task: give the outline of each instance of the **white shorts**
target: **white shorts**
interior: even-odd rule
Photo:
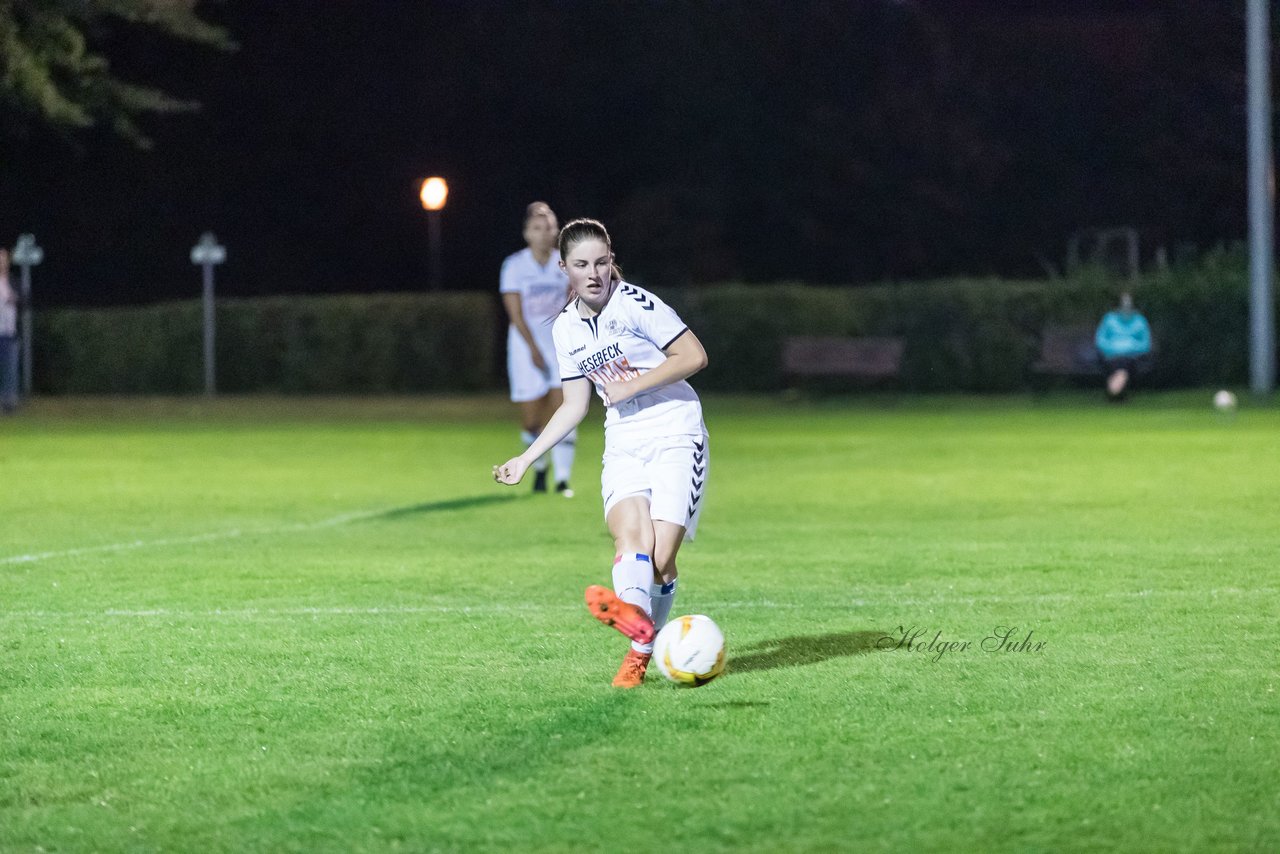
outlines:
[[[532,330],[546,367],[543,371],[533,365],[530,348],[523,338],[513,327],[509,328],[508,341],[508,370],[511,400],[516,403],[537,400],[546,396],[550,390],[562,387],[550,326],[544,330],[536,329]]]
[[[685,539],[693,541],[698,526],[709,467],[709,451],[706,433],[700,436],[681,436],[653,439],[637,447],[615,448],[606,444],[602,473],[602,492],[605,518],[618,502],[628,497],[641,496],[649,499],[651,519],[679,524],[685,528]]]

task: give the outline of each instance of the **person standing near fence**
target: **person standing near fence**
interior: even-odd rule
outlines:
[[[14,412],[18,405],[19,343],[17,335],[18,298],[9,281],[10,255],[8,249],[0,248],[0,409],[6,414]]]
[[[568,296],[568,278],[560,264],[560,255],[556,248],[559,231],[555,214],[545,202],[532,202],[526,209],[523,232],[528,247],[507,257],[501,268],[500,291],[509,322],[507,349],[511,400],[520,406],[521,440],[526,447],[534,442],[563,400],[552,334],[552,323],[562,309]],[[575,428],[550,450],[557,493],[568,499],[574,496],[570,483],[577,434]],[[547,461],[545,455],[535,462],[533,492],[547,492]]]

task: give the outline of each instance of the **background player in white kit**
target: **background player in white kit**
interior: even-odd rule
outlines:
[[[554,322],[554,339],[563,386],[563,400],[537,440],[522,454],[493,469],[494,480],[511,485],[518,483],[537,456],[579,424],[588,412],[592,385],[606,404],[606,436],[602,478],[605,517],[617,549],[613,569],[614,591],[594,584],[586,589],[586,601],[594,616],[628,636],[633,641],[612,684],[629,688],[642,683],[652,650],[652,638],[670,614],[676,590],[676,555],[684,538],[693,539],[699,519],[708,466],[707,436],[699,398],[685,379],[705,367],[708,359],[700,342],[673,310],[650,292],[623,281],[614,263],[610,238],[604,226],[595,220],[574,220],[560,234],[559,247],[573,297]]]
[[[568,280],[561,266],[556,244],[558,233],[556,216],[544,202],[533,202],[526,209],[523,232],[528,247],[505,258],[500,275],[500,290],[509,321],[507,349],[511,400],[521,406],[521,439],[527,447],[533,442],[562,401],[551,324],[563,307],[568,291]],[[576,430],[570,432],[551,449],[557,492],[565,497],[573,497],[570,480],[575,450]],[[534,492],[547,491],[545,455],[535,462]]]

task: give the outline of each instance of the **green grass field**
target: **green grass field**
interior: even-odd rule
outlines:
[[[1199,393],[1142,396],[1120,408],[1087,397],[825,400],[707,399],[713,465],[701,536],[681,552],[682,588],[674,613],[708,613],[729,638],[728,673],[703,689],[676,689],[654,672],[642,689],[622,693],[608,686],[626,642],[588,617],[581,588],[607,580],[613,551],[599,513],[599,407],[581,433],[576,500],[495,486],[489,467],[515,452],[514,412],[502,399],[225,401],[43,400],[0,428],[0,851],[754,850],[759,851],[1280,850],[1280,582],[1280,409],[1247,406],[1224,417]]]

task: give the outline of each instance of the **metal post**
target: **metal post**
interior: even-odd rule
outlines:
[[[1255,394],[1266,395],[1274,389],[1276,360],[1273,291],[1274,250],[1274,175],[1271,132],[1270,35],[1269,0],[1247,0],[1248,154],[1248,194],[1250,249],[1250,387]]]
[[[204,365],[205,394],[211,397],[216,395],[215,344],[214,281],[214,265],[206,261],[203,265],[203,297]]]
[[[33,310],[31,296],[31,279],[30,268],[43,262],[43,249],[38,246],[33,235],[29,233],[19,235],[11,257],[12,262],[21,268],[20,298],[22,306],[21,317],[22,334],[21,351],[22,378],[21,383],[23,396],[29,398],[33,390],[32,369]]]
[[[33,313],[31,301],[31,285],[30,264],[22,264],[21,271],[20,298],[22,305],[21,320],[22,332],[21,355],[20,359],[22,367],[22,393],[24,398],[31,398],[33,386],[32,373],[32,336]]]
[[[438,290],[442,287],[441,252],[441,227],[439,210],[431,210],[427,211],[428,219],[430,263],[430,286],[432,290]]]
[[[218,244],[215,235],[211,232],[205,232],[191,252],[191,262],[202,267],[203,277],[203,345],[205,393],[211,397],[216,395],[215,338],[214,267],[224,262],[226,257],[225,247]]]

